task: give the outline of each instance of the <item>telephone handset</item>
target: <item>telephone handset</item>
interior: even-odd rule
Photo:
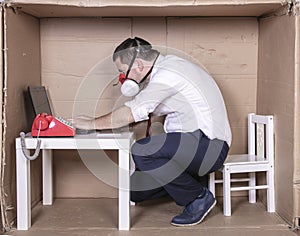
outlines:
[[[31,135],[34,137],[60,137],[62,136],[67,137],[71,137],[75,135],[75,129],[70,122],[67,121],[60,117],[54,117],[51,115],[46,114],[48,113],[42,113],[37,115],[33,122],[31,131]]]

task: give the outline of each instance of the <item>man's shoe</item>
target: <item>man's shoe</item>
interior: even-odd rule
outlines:
[[[172,219],[171,224],[177,226],[191,226],[196,225],[203,221],[203,220],[207,214],[211,211],[216,204],[216,200],[211,192],[206,188],[204,188],[203,193],[199,196],[193,201],[187,205],[182,213],[176,216]]]

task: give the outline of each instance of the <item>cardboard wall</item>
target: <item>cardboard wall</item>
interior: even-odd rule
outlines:
[[[116,70],[112,66],[111,53],[118,42],[122,38],[130,37],[130,19],[102,19],[98,18],[78,19],[68,19],[59,18],[55,19],[41,19],[41,42],[42,84],[47,87],[51,101],[53,112],[57,115],[68,118],[73,117],[73,113],[94,116],[102,115],[110,111],[115,105],[116,100],[120,97],[120,92],[118,88],[112,86],[113,80],[116,74],[112,74],[112,70]],[[54,154],[55,175],[54,176],[54,189],[56,197],[117,197],[117,191],[115,188],[105,184],[91,173],[81,160],[78,153],[74,151],[59,151]],[[116,159],[117,153],[113,152],[108,157]],[[99,158],[105,158],[105,153],[99,151]]]
[[[295,98],[295,33],[295,17],[291,16],[278,16],[261,19],[259,23],[259,36],[258,79],[257,112],[263,114],[273,114],[275,126],[275,176],[276,198],[276,211],[282,217],[291,222],[293,217],[293,184],[294,154],[295,142],[294,138],[295,126],[295,107],[296,103]]]
[[[5,141],[3,148],[3,161],[5,162],[4,181],[3,186],[4,190],[7,195],[4,199],[6,206],[15,206],[16,197],[15,146],[15,138],[19,136],[20,131],[30,132],[30,127],[32,115],[28,109],[27,111],[28,106],[25,93],[28,85],[40,85],[40,45],[39,20],[31,16],[21,13],[16,14],[10,9],[5,9],[5,49],[7,63],[6,65],[7,69],[5,75],[4,89],[5,95],[4,100],[5,104],[4,117],[4,131],[3,138]],[[32,174],[32,199],[33,203],[41,200],[41,180],[40,169],[41,159],[31,162]],[[7,218],[9,223],[15,216],[15,208],[7,213]]]
[[[246,118],[248,113],[256,111],[258,41],[258,23],[256,17],[222,18],[215,17],[205,18],[152,17],[148,18],[49,18],[41,19],[41,46],[42,82],[48,89],[55,113],[60,116],[67,117],[80,113],[91,115],[101,115],[122,104],[124,98],[120,97],[119,86],[112,87],[117,72],[112,63],[110,57],[115,47],[127,37],[139,36],[144,38],[163,50],[167,49],[167,53],[177,53],[192,57],[203,64],[211,73],[220,87],[226,103],[233,133],[233,142],[231,153],[245,152],[247,148],[247,128]],[[116,197],[116,189],[108,186],[89,172],[75,152],[56,152],[54,160],[55,166],[55,197]],[[145,128],[143,123],[134,128],[138,137],[144,136]],[[108,155],[112,160],[116,160],[116,153],[110,152],[102,155]]]

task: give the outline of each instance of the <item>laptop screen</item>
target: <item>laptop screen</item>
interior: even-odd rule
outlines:
[[[28,90],[31,100],[35,114],[36,115],[42,113],[52,114],[50,105],[48,97],[46,90],[44,86],[30,86],[29,85]]]

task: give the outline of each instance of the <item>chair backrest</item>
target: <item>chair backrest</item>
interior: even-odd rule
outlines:
[[[248,114],[248,154],[255,155],[262,158],[266,159],[272,166],[274,163],[274,129],[273,120],[274,120],[272,115],[257,115],[253,113]]]

